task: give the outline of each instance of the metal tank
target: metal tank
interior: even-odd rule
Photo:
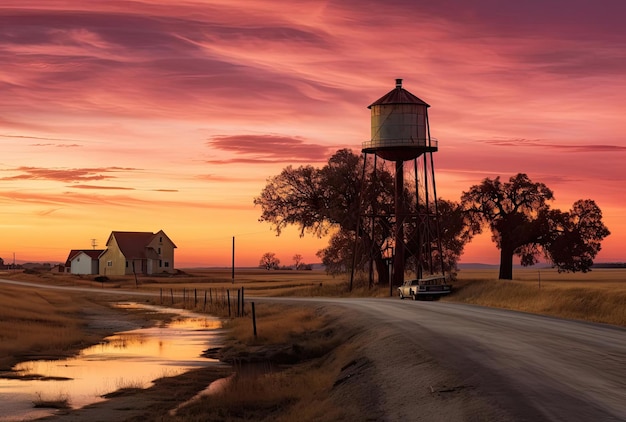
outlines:
[[[431,106],[413,94],[402,88],[402,79],[396,79],[396,88],[367,107],[371,110],[371,139],[363,143],[363,153],[374,153],[386,160],[395,161],[406,161],[411,160],[426,152],[437,151],[437,141],[430,138],[427,108]]]

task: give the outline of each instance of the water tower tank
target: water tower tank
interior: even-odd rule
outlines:
[[[402,79],[396,79],[396,88],[369,106],[371,110],[371,140],[363,144],[363,153],[373,153],[386,160],[395,161],[405,161],[414,159],[424,153],[437,151],[437,141],[430,139],[427,110],[429,105],[414,95],[402,88]]]

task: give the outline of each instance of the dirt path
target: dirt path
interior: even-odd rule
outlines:
[[[473,386],[463,382],[453,371],[445,368],[419,345],[419,340],[409,332],[400,330],[397,324],[391,324],[383,319],[364,318],[363,314],[343,307],[325,305],[325,309],[340,320],[347,338],[357,349],[353,364],[346,368],[340,376],[332,395],[334,399],[354,409],[348,409],[353,416],[360,414],[364,421],[418,421],[441,422],[448,421],[489,422],[513,420],[507,413],[481,395]]]

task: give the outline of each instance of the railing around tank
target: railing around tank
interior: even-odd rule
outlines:
[[[384,139],[372,140],[366,141],[362,143],[362,149],[375,149],[379,148],[400,147],[420,147],[438,149],[438,140],[434,138],[429,139],[431,140],[423,139]]]

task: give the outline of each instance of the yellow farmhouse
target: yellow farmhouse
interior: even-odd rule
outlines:
[[[99,275],[118,275],[175,273],[174,260],[174,250],[176,246],[164,232],[161,230],[156,233],[146,232],[136,232],[114,231],[110,235],[106,244],[107,249],[99,256]]]

